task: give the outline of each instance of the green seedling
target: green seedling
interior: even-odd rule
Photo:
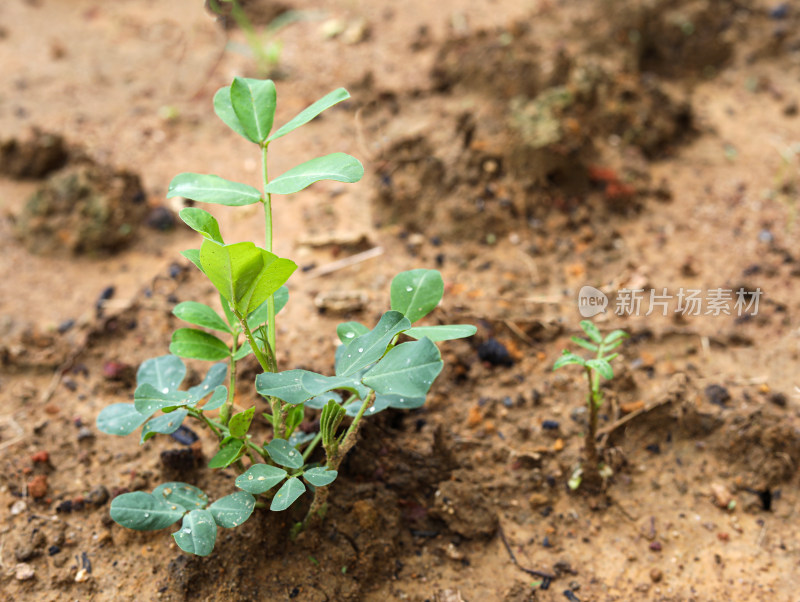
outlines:
[[[356,442],[363,418],[390,408],[411,409],[420,407],[444,364],[435,342],[471,336],[477,330],[471,325],[414,325],[439,305],[445,287],[439,271],[420,269],[399,273],[390,284],[390,307],[372,328],[355,321],[340,324],[336,330],[341,344],[336,351],[333,376],[298,369],[279,371],[276,350],[276,316],[289,300],[286,282],[297,267],[294,261],[273,254],[272,195],[289,195],[323,179],[354,184],[364,175],[360,161],[342,152],[311,159],[274,178],[268,178],[268,152],[272,143],[315,118],[322,111],[350,97],[343,88],[330,93],[275,130],[273,124],[277,95],[273,81],[237,78],[213,97],[216,114],[234,131],[258,147],[262,161],[262,190],[213,175],[183,173],[172,179],[167,196],[229,206],[260,204],[264,212],[266,239],[263,249],[252,242],[225,243],[218,221],[206,210],[191,206],[180,211],[182,221],[203,236],[200,248],[182,252],[218,290],[221,312],[196,300],[176,304],[173,314],[190,325],[174,331],[169,354],[144,361],[139,368],[133,403],[117,403],[102,410],[97,419],[98,430],[112,435],[129,435],[141,427],[140,443],[160,434],[174,434],[188,418],[196,420],[215,435],[219,447],[207,466],[213,469],[233,468],[240,473],[234,482],[238,490],[211,503],[205,492],[187,483],[164,483],[151,492],[124,493],[112,500],[110,515],[119,524],[135,530],[158,530],[183,520],[173,537],[183,551],[203,556],[212,552],[218,527],[233,528],[243,524],[258,507],[283,512],[310,490],[314,497],[304,520],[296,525],[296,531],[323,517],[329,488],[344,457]],[[254,390],[266,400],[267,412],[257,414],[257,405],[244,409],[233,406],[238,364],[252,353],[263,371],[255,379]],[[213,362],[201,384],[182,389],[186,368],[182,358]],[[307,413],[321,411],[319,432],[305,433],[298,429]],[[266,440],[260,440],[250,431],[262,415],[273,432]],[[311,456],[320,443],[325,454],[322,462]]]
[[[568,365],[579,365],[584,368],[588,386],[587,402],[589,409],[589,420],[588,429],[585,435],[585,463],[573,473],[569,481],[570,488],[574,490],[584,483],[587,488],[597,490],[602,484],[604,471],[601,470],[596,443],[597,419],[599,409],[603,401],[603,394],[600,387],[601,377],[608,380],[613,379],[614,373],[610,362],[617,357],[618,353],[608,354],[608,352],[618,347],[628,335],[624,330],[616,330],[603,337],[598,329],[591,321],[583,320],[580,325],[588,339],[575,336],[571,337],[572,342],[596,354],[594,358],[586,359],[565,349],[554,365],[553,371]]]

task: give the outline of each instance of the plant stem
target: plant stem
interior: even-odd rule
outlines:
[[[338,470],[341,463],[349,451],[357,442],[361,419],[374,398],[374,391],[367,396],[346,433],[343,440],[331,455],[326,448],[326,467],[330,470]],[[316,487],[313,501],[301,525],[300,530],[306,529],[312,522],[320,522],[323,516],[330,487]]]
[[[303,460],[306,461],[316,447],[322,439],[322,433],[320,430],[306,448],[303,453]]]
[[[599,472],[599,461],[595,438],[596,436],[598,411],[599,405],[597,397],[598,391],[595,386],[600,384],[595,381],[593,372],[590,368],[586,367],[586,372],[589,388],[588,401],[590,413],[588,430],[585,438],[586,462],[583,468],[582,484],[586,487],[587,490],[593,493],[599,492],[602,488],[602,478]]]
[[[226,402],[221,409],[219,414],[220,422],[225,425],[228,424],[232,411],[235,389],[235,383],[236,363],[233,356],[237,353],[238,335],[234,333],[231,351],[230,366],[230,375],[228,392],[228,396]]]
[[[271,194],[267,192],[268,178],[268,165],[267,161],[268,153],[268,142],[262,148],[262,176],[264,189],[263,202],[265,218],[265,249],[271,253],[273,250],[273,229],[271,199]],[[267,299],[268,315],[268,339],[270,347],[275,354],[276,347],[275,316],[274,294]]]

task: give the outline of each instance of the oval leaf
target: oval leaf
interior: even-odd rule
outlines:
[[[272,459],[279,465],[294,469],[300,469],[303,465],[304,461],[301,453],[284,439],[274,439],[266,445],[266,450]]]
[[[602,336],[596,325],[594,325],[591,321],[587,320],[582,320],[580,323],[581,328],[582,328],[587,336],[594,342],[600,344],[603,340]]]
[[[335,153],[313,159],[291,169],[270,181],[264,191],[271,194],[291,194],[299,191],[318,181],[327,180],[349,183],[357,182],[363,177],[364,171],[362,164],[355,158],[344,153]]]
[[[564,366],[574,364],[583,366],[586,362],[583,358],[573,353],[566,351],[565,350],[562,354],[554,364],[553,369],[554,371]]]
[[[176,390],[183,380],[186,373],[186,367],[180,358],[173,355],[165,355],[146,360],[141,364],[137,372],[137,385],[149,384],[159,391],[172,391]]]
[[[227,365],[224,363],[218,363],[211,366],[202,382],[195,386],[188,389],[187,393],[189,397],[188,402],[193,405],[212,392],[216,392],[217,387],[223,384],[227,375]]]
[[[230,419],[229,428],[231,436],[241,438],[245,436],[248,431],[255,412],[255,406],[245,411],[236,414]]]
[[[285,470],[274,466],[263,464],[255,464],[244,473],[238,477],[235,482],[236,486],[243,490],[255,495],[264,493],[282,481],[288,474]]]
[[[155,497],[171,504],[181,506],[186,509],[206,508],[208,501],[208,497],[202,490],[195,486],[181,482],[167,482],[160,485],[155,488],[152,493]]]
[[[230,88],[230,99],[233,110],[243,130],[246,137],[257,144],[263,143],[267,138],[272,128],[276,102],[276,92],[274,83],[270,80],[260,80],[236,77]]]
[[[251,515],[255,506],[255,497],[246,491],[239,491],[222,498],[213,503],[208,509],[217,525],[227,528],[233,528],[238,526],[245,522]]]
[[[302,111],[270,136],[267,140],[272,141],[279,138],[300,127],[313,119],[326,109],[350,97],[350,94],[343,88],[338,88],[317,101]]]
[[[208,556],[214,548],[217,534],[217,526],[209,510],[201,509],[195,509],[184,516],[181,527],[177,532],[173,533],[173,537],[180,548],[186,552],[200,556]]]
[[[270,511],[283,511],[290,507],[306,490],[306,486],[296,476],[288,479],[275,495],[270,506]]]
[[[389,311],[383,315],[376,326],[369,332],[357,337],[347,344],[344,354],[336,364],[337,376],[349,376],[378,361],[386,352],[387,347],[397,335],[411,326],[410,321],[399,311]]]
[[[134,406],[139,413],[146,416],[150,416],[158,410],[179,405],[186,402],[188,397],[188,393],[181,391],[170,391],[166,387],[162,390],[158,390],[149,384],[145,383],[137,387],[134,393]]]
[[[202,272],[204,271],[202,266],[200,262],[200,253],[199,249],[189,249],[180,252],[180,254],[189,260]]]
[[[218,386],[206,404],[202,408],[203,411],[208,411],[217,409],[223,406],[227,399],[227,388],[224,386]]]
[[[178,430],[188,414],[188,410],[180,409],[173,412],[168,413],[148,421],[144,426],[141,436],[140,442],[143,443],[157,434],[170,434]]]
[[[151,414],[144,415],[137,411],[133,403],[119,403],[108,406],[101,411],[96,420],[96,426],[102,433],[117,435],[128,435],[134,431],[146,421]]]
[[[223,332],[230,333],[231,331],[229,327],[219,314],[210,307],[202,303],[190,301],[180,303],[173,308],[173,314],[180,319],[195,325]]]
[[[390,287],[391,303],[391,309],[401,312],[413,323],[426,315],[436,307],[442,298],[444,290],[444,283],[441,275],[437,270],[417,269],[398,274],[393,280]]]
[[[246,139],[252,142],[246,134],[233,108],[231,101],[231,86],[227,86],[218,90],[215,95],[213,101],[215,113],[231,129]]]
[[[166,197],[170,198],[178,196],[196,201],[231,206],[243,206],[253,204],[261,201],[261,193],[254,187],[244,184],[230,181],[215,175],[191,173],[186,172],[175,176],[169,186]]]
[[[170,345],[170,351],[175,355],[186,358],[214,361],[226,359],[230,356],[230,351],[227,345],[221,340],[215,336],[199,330],[187,328],[182,328],[175,331],[172,336],[172,341]]]
[[[337,327],[337,335],[343,344],[347,344],[357,337],[365,334],[369,332],[369,328],[358,322],[352,321],[350,322],[340,323]]]
[[[312,485],[316,487],[323,487],[332,483],[338,475],[338,472],[334,470],[329,470],[325,467],[316,467],[305,471],[303,475],[304,479]]]
[[[261,373],[256,378],[256,391],[264,397],[275,397],[292,404],[299,404],[311,398],[331,390],[352,385],[352,379],[345,377],[330,377],[309,371],[296,369],[277,373]]]
[[[223,468],[228,466],[238,459],[245,444],[241,439],[232,439],[225,444],[209,462],[209,468]]]
[[[179,216],[189,227],[205,236],[205,237],[224,245],[217,220],[208,212],[200,208],[192,207],[186,207],[180,211]]]
[[[110,507],[110,515],[113,520],[124,527],[141,531],[162,529],[174,523],[184,515],[186,509],[178,505],[169,503],[149,493],[138,491],[119,495],[112,500]]]
[[[435,344],[428,339],[423,340],[404,343],[390,350],[378,364],[367,372],[362,380],[365,385],[373,389],[378,393],[401,395],[411,397],[425,397],[434,380],[442,370],[443,364],[439,351]]]
[[[460,324],[462,325],[443,325],[414,327],[406,330],[404,334],[416,339],[420,339],[426,337],[435,342],[459,339],[473,336],[477,331],[476,327],[472,325]]]

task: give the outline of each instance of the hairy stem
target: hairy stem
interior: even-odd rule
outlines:
[[[599,404],[597,385],[600,385],[595,380],[593,371],[587,367],[586,372],[589,387],[588,400],[590,413],[588,430],[585,439],[586,461],[583,467],[583,473],[582,482],[587,490],[591,492],[597,492],[601,490],[602,486],[602,478],[599,472],[599,458],[596,443],[596,435]]]
[[[219,417],[222,424],[227,425],[232,414],[235,389],[236,369],[236,363],[233,356],[237,353],[238,334],[235,334],[233,339],[230,362],[230,373],[228,395],[226,402],[220,410]]]

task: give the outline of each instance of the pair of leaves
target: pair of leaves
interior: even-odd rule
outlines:
[[[222,385],[227,373],[227,366],[223,364],[215,364],[209,370],[204,380],[200,384],[185,391],[177,390],[186,375],[186,367],[180,359],[172,354],[147,360],[142,363],[137,372],[137,388],[134,394],[134,403],[119,403],[108,406],[101,411],[96,420],[97,429],[107,434],[122,435],[130,434],[143,424],[158,410],[169,412],[148,422],[142,432],[142,442],[159,433],[168,434],[176,431],[189,413],[180,406],[194,406],[211,393],[211,398],[203,409],[213,409],[213,405],[226,397],[227,391]]]
[[[173,534],[175,541],[184,551],[201,556],[207,556],[213,549],[217,534],[217,526],[232,528],[240,525],[250,517],[255,506],[254,496],[245,491],[239,491],[218,500],[209,506],[207,495],[196,487],[184,483],[172,482],[162,484],[151,493],[139,491],[120,495],[112,500],[110,511],[111,518],[120,525],[135,530],[156,530],[164,528],[183,518],[181,528]]]

